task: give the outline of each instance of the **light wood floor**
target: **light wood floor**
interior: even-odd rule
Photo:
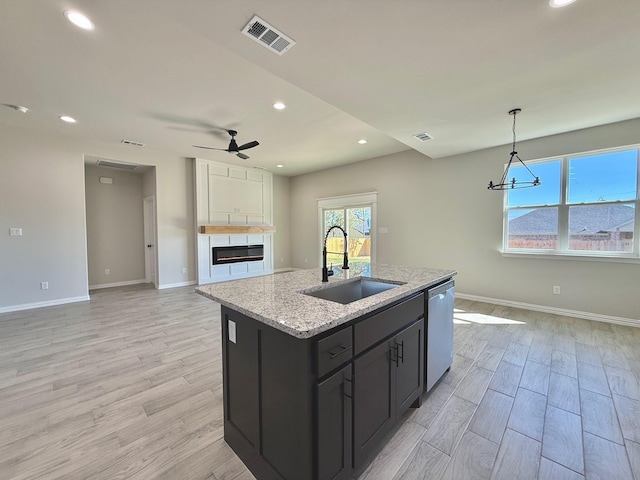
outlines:
[[[243,480],[253,478],[223,441],[219,306],[193,292],[193,287],[157,291],[143,286],[93,291],[89,302],[0,315],[0,480],[170,479]],[[426,479],[440,480],[513,479],[576,480],[581,479],[640,480],[640,329],[456,300],[455,365],[419,409],[409,411],[404,422],[360,479],[393,480]]]

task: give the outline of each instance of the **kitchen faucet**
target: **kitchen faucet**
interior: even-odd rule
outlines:
[[[329,234],[332,230],[337,228],[342,231],[344,238],[344,253],[342,269],[344,270],[349,269],[348,262],[348,253],[347,232],[341,227],[337,225],[332,225],[327,231],[324,240],[323,249],[322,256],[323,254],[322,282],[328,282],[328,276],[333,274],[332,270],[330,275],[327,266],[327,249],[326,247]],[[330,253],[336,253],[335,251]]]

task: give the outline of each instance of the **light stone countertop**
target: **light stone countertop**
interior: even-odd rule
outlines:
[[[197,286],[196,292],[261,322],[299,338],[309,338],[354,319],[453,277],[458,272],[451,270],[445,270],[426,267],[415,267],[388,265],[373,265],[365,271],[359,272],[353,267],[349,270],[334,269],[336,273],[329,277],[329,283],[321,283],[321,268],[301,270]],[[345,305],[335,302],[306,295],[300,291],[308,292],[350,281],[358,277],[365,277],[390,283],[395,283],[399,286]]]

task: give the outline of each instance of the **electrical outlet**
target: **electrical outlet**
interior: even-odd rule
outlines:
[[[284,258],[282,257],[281,256],[280,262],[283,263],[284,262]]]
[[[188,268],[184,267],[182,269],[182,274],[186,274],[187,273],[187,269]]]
[[[41,290],[47,290],[49,287],[48,282],[41,282],[40,285]]]
[[[553,286],[553,294],[558,295],[560,295],[561,291],[560,293],[560,286]]]
[[[104,272],[105,275],[109,275],[110,273],[110,269],[105,269]]]
[[[304,260],[305,264],[308,263],[308,259],[306,257]]]

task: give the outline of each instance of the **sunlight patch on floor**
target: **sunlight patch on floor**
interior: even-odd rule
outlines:
[[[466,312],[460,309],[454,309],[454,324],[468,324],[472,323],[490,325],[505,325],[509,324],[513,325],[526,324],[526,322],[484,314],[471,312]]]

